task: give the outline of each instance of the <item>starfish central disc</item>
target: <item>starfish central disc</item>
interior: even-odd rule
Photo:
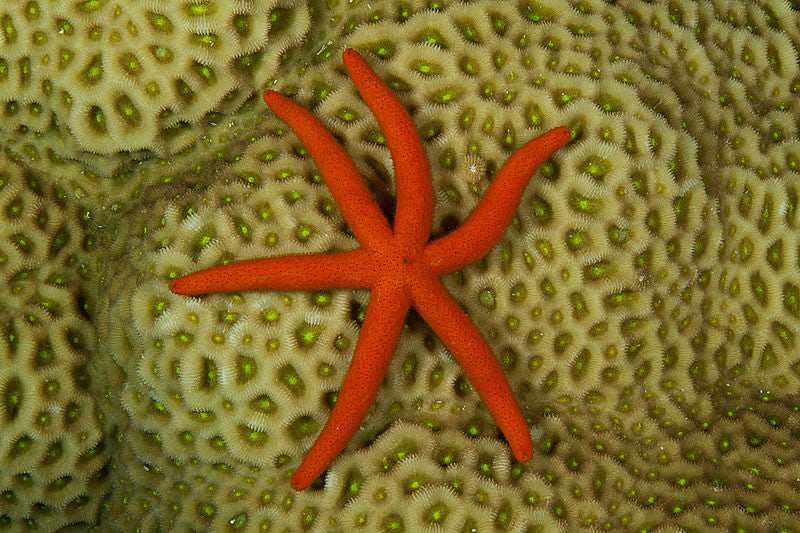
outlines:
[[[462,226],[446,236],[429,242],[433,213],[433,192],[430,172],[422,143],[411,119],[399,100],[353,49],[343,53],[343,61],[359,93],[374,114],[384,134],[394,164],[398,204],[392,229],[362,181],[352,160],[328,131],[306,110],[276,92],[268,90],[263,97],[268,106],[291,127],[308,150],[361,247],[347,252],[272,257],[222,265],[190,274],[172,281],[169,288],[176,294],[198,294],[265,289],[314,290],[328,288],[369,288],[371,292],[369,304],[349,369],[327,423],[290,482],[299,491],[310,485],[350,441],[373,401],[387,369],[409,308],[413,306],[455,357],[507,439],[517,461],[529,461],[534,451],[528,426],[501,367],[484,338],[438,279],[443,275],[465,267],[484,257],[500,240],[535,169],[571,138],[567,127],[554,128],[521,147],[502,166],[476,209]]]
[[[392,242],[386,246],[376,247],[367,249],[373,262],[372,268],[379,279],[394,280],[407,286],[416,277],[423,275],[433,276],[422,250],[415,250]]]

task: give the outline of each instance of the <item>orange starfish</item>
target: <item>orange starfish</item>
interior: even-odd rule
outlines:
[[[170,283],[171,292],[185,295],[266,289],[287,290],[316,290],[330,288],[371,288],[370,300],[349,369],[327,423],[291,480],[293,489],[302,490],[313,482],[350,441],[373,401],[390,362],[405,316],[412,305],[455,357],[508,440],[515,458],[522,463],[532,458],[533,448],[529,429],[502,370],[486,341],[438,279],[443,275],[465,267],[485,256],[501,238],[520,200],[529,179],[540,164],[570,139],[567,127],[556,128],[525,144],[507,160],[491,183],[482,201],[459,229],[429,243],[433,209],[433,188],[424,148],[411,119],[401,103],[355,50],[347,49],[342,59],[359,93],[374,114],[384,134],[394,165],[398,202],[393,230],[359,176],[356,166],[332,135],[306,110],[276,92],[267,90],[263,97],[268,106],[293,129],[313,158],[343,215],[362,247],[342,253],[279,256],[231,263],[186,275]]]

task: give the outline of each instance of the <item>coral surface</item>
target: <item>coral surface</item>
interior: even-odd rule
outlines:
[[[798,198],[800,191],[800,5],[793,1],[510,1],[264,2],[241,0],[1,2],[0,88],[3,156],[0,174],[0,527],[113,531],[454,531],[651,530],[663,525],[689,530],[794,531],[800,517],[800,252]],[[537,172],[504,239],[484,260],[442,280],[484,334],[507,374],[534,436],[534,459],[518,464],[457,363],[417,315],[409,314],[387,379],[354,441],[310,489],[295,493],[288,482],[335,403],[369,300],[368,291],[254,292],[191,298],[170,294],[168,282],[189,271],[267,254],[346,250],[358,246],[303,145],[259,100],[261,90],[273,87],[309,109],[340,139],[390,220],[394,209],[392,166],[381,131],[346,77],[339,53],[347,46],[358,49],[409,109],[429,155],[435,190],[434,238],[459,226],[477,204],[501,164],[526,141],[556,125],[568,125],[573,139]]]
[[[54,157],[79,157],[78,151],[105,154],[144,149],[173,152],[195,139],[186,130],[212,110],[234,108],[268,81],[276,71],[280,55],[307,30],[307,11],[280,6],[277,0],[257,2],[237,1],[220,2],[196,0],[181,2],[135,0],[123,3],[95,0],[61,2],[31,0],[27,2],[5,2],[0,8],[4,41],[1,62],[0,98],[5,102],[2,130],[6,135],[21,131],[43,137],[38,144]]]

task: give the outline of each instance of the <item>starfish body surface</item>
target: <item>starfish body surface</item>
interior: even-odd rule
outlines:
[[[362,247],[347,252],[280,256],[236,262],[192,273],[170,283],[171,292],[187,295],[250,290],[315,290],[335,288],[370,288],[370,300],[350,365],[327,423],[292,478],[291,486],[298,491],[308,487],[328,466],[352,438],[373,401],[387,369],[409,308],[413,306],[455,357],[504,434],[517,461],[524,462],[532,459],[533,449],[529,428],[501,367],[480,332],[441,283],[439,277],[465,267],[484,257],[500,240],[517,207],[527,183],[539,165],[570,139],[567,127],[554,128],[524,145],[507,160],[490,184],[484,198],[460,228],[429,243],[433,212],[433,188],[424,148],[411,119],[401,103],[355,50],[347,49],[342,58],[354,84],[381,126],[394,166],[397,194],[394,227],[390,226],[344,149],[310,112],[271,89],[263,95],[268,106],[292,128],[315,161],[342,214]]]

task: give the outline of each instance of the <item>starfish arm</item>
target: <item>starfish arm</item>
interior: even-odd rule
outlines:
[[[431,327],[463,368],[468,378],[494,418],[510,445],[515,458],[521,462],[531,460],[533,453],[532,441],[528,427],[510,386],[497,360],[483,337],[438,279],[422,275],[417,277],[411,285],[413,305],[422,317]]]
[[[429,167],[423,145],[408,113],[389,87],[382,81],[355,50],[347,49],[343,55],[343,60],[355,86],[378,121],[389,148],[394,168],[397,192],[394,233],[401,243],[420,249],[429,239],[433,210],[433,191]]]
[[[361,247],[351,251],[327,254],[290,255],[255,259],[226,264],[195,272],[176,279],[170,283],[170,289],[174,294],[188,295],[266,289],[316,290],[326,288],[366,288],[370,286],[374,277],[374,270],[370,265],[368,252]]]
[[[317,165],[336,203],[359,242],[365,246],[376,245],[391,238],[392,232],[386,219],[359,174],[354,162],[335,139],[309,111],[274,91],[269,90],[264,93],[264,100],[275,113],[291,127],[306,148]]]
[[[296,490],[302,490],[307,487],[321,474],[348,443],[357,430],[373,401],[387,369],[402,328],[403,322],[410,305],[410,296],[398,285],[379,284],[372,290],[365,318],[349,369],[344,380],[335,405],[328,420],[314,444],[291,479],[291,486]]]
[[[570,134],[569,129],[563,126],[551,130],[530,141],[517,151],[507,160],[491,183],[484,197],[474,211],[460,227],[449,234],[429,243],[424,252],[428,263],[437,277],[462,268],[477,261],[487,254],[497,243],[504,233],[518,205],[527,184],[538,166],[569,140]]]

